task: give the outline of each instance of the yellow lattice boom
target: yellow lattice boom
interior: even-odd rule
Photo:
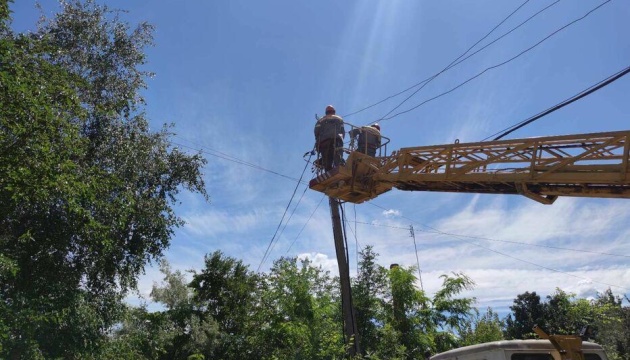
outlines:
[[[369,200],[393,188],[410,191],[431,191],[500,194],[520,194],[549,205],[559,196],[597,197],[608,198],[630,198],[629,154],[630,150],[630,131],[610,132],[469,143],[458,143],[443,145],[403,148],[387,156],[373,158],[358,152],[351,152],[345,164],[315,177],[310,183],[311,188],[344,201],[359,203]]]

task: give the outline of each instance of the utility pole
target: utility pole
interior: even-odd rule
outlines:
[[[414,225],[410,225],[410,234],[413,239],[414,244],[415,252],[417,263],[417,267],[419,278],[420,283],[421,287],[421,290],[424,291],[422,279],[420,266],[419,262],[418,253],[416,242],[415,233],[413,226]]]
[[[348,255],[344,240],[344,236],[340,214],[340,210],[341,202],[333,197],[329,197],[329,203],[330,207],[336,253],[339,271],[341,290],[342,310],[343,318],[344,334],[346,343],[353,343],[347,348],[348,355],[352,357],[361,353],[359,341],[359,336],[356,321],[355,313],[352,300]]]

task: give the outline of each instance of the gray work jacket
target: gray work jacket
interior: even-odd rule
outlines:
[[[336,115],[326,115],[318,120],[315,126],[314,131],[315,138],[317,143],[326,140],[333,139],[341,135],[341,139],[345,136],[345,132],[344,123],[342,118]]]

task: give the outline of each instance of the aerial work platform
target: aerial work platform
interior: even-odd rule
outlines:
[[[394,188],[409,191],[431,191],[500,194],[520,194],[545,204],[551,204],[559,196],[595,197],[604,198],[630,198],[630,131],[610,132],[479,142],[403,148],[388,156],[372,157],[355,151],[351,152],[345,164],[320,174],[310,181],[310,188],[337,199],[358,204],[371,199]]]

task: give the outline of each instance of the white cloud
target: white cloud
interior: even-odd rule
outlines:
[[[383,211],[383,213],[382,214],[387,218],[398,217],[402,214],[401,213],[399,210],[390,209]]]
[[[321,267],[324,271],[328,271],[332,275],[336,277],[339,273],[336,259],[330,259],[327,254],[317,253],[303,253],[298,255],[298,259],[309,259],[312,263],[313,266],[317,267]]]

